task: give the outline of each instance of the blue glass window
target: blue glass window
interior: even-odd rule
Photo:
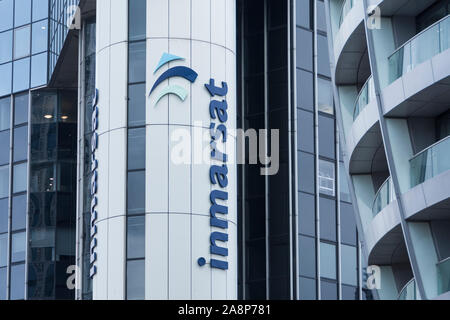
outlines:
[[[47,53],[41,53],[43,54],[36,55],[32,57],[31,74],[31,87],[33,88],[39,86],[45,85],[47,82]]]
[[[15,6],[14,23],[16,27],[21,26],[25,24],[27,24],[31,22],[31,0],[15,0]]]
[[[0,2],[0,32],[5,30],[12,29],[13,25],[13,19],[14,1],[12,0],[3,0],[1,1]]]
[[[11,61],[12,59],[12,31],[8,31],[6,32],[0,33],[0,64]]]
[[[47,20],[44,20],[39,22],[33,23],[32,28],[32,54],[34,54],[42,52],[47,50],[48,30],[48,24]]]
[[[28,56],[30,53],[30,38],[31,34],[30,25],[23,27],[14,30],[14,59],[19,59],[23,57]]]
[[[11,94],[11,85],[12,67],[12,63],[8,63],[6,64],[0,65],[0,72],[1,76],[0,81],[0,96],[4,96],[10,94]]]
[[[19,265],[15,265],[11,267],[11,278],[10,299],[13,300],[22,300],[26,297],[24,292],[25,288],[25,266],[26,265],[23,264]]]
[[[25,58],[27,59],[18,60],[14,62],[14,71],[13,90],[14,92],[18,92],[23,91],[29,89],[29,84],[30,62],[30,58]]]

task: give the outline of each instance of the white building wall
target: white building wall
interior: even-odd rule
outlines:
[[[171,78],[159,86],[159,90],[169,84],[177,84],[187,89],[189,94],[184,102],[174,95],[166,96],[155,107],[155,98],[159,92],[149,97],[146,104],[146,234],[145,299],[237,299],[237,173],[235,161],[235,135],[229,132],[227,147],[231,157],[228,164],[229,222],[228,258],[229,270],[225,271],[211,268],[209,264],[200,267],[196,261],[203,256],[209,263],[210,257],[210,192],[214,189],[209,177],[210,160],[194,165],[194,152],[190,154],[192,161],[186,164],[178,165],[171,161],[171,148],[178,143],[170,138],[180,129],[190,133],[189,143],[193,146],[203,145],[203,149],[208,156],[211,151],[209,129],[210,122],[209,105],[211,98],[205,86],[213,77],[219,87],[224,80],[228,83],[228,116],[227,127],[229,131],[236,128],[236,5],[234,0],[147,0],[147,95],[158,77],[170,67],[180,65],[190,67],[199,74],[194,84],[182,78]],[[127,118],[127,71],[128,61],[127,31],[128,19],[127,0],[97,0],[97,70],[96,81],[99,92],[99,147],[96,153],[99,164],[98,175],[98,272],[93,281],[94,299],[125,299],[126,286],[126,212]],[[154,74],[155,67],[164,52],[183,57],[185,61],[176,61],[164,66]],[[205,135],[203,142],[194,136],[194,131]]]

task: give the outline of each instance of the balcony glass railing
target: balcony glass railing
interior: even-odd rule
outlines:
[[[383,184],[378,191],[375,197],[372,208],[372,212],[374,217],[377,215],[386,207],[392,202],[396,199],[396,197],[392,181],[393,180],[389,177]]]
[[[357,98],[355,103],[354,110],[353,119],[356,120],[356,119],[362,110],[374,99],[375,95],[375,91],[374,84],[372,76],[371,75],[364,85],[359,94]]]
[[[388,58],[389,68],[389,81],[391,83],[413,69],[418,65],[438,54],[450,48],[450,15],[449,15],[432,25],[414,37],[397,50]]]
[[[415,279],[412,279],[406,284],[400,292],[399,297],[398,295],[398,300],[417,300],[416,289]]]
[[[438,289],[438,294],[440,295],[450,291],[450,258],[447,258],[437,264]]]
[[[442,140],[424,150],[415,156],[410,160],[411,180],[411,188],[423,183],[428,180],[450,169],[450,135]]]
[[[342,25],[343,21],[346,16],[354,6],[354,1],[356,0],[344,0],[342,4],[340,18],[339,23],[339,27]]]

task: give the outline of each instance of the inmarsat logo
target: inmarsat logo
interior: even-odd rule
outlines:
[[[152,88],[149,94],[149,97],[161,83],[173,77],[181,77],[187,80],[192,83],[196,81],[198,74],[190,68],[183,66],[177,66],[171,68],[166,71],[157,79]],[[179,99],[183,101],[187,98],[188,94],[187,90],[179,85],[173,84],[175,85],[169,85],[162,90],[158,95],[156,99],[155,107],[161,99],[165,96],[171,94],[176,95]],[[165,65],[173,61],[181,60],[185,60],[184,58],[167,53],[164,53],[155,69],[154,74],[156,74],[159,69]]]

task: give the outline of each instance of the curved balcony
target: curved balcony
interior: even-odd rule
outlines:
[[[354,6],[354,0],[345,0],[342,4],[340,16],[339,23],[339,27],[341,26],[346,16]]]
[[[359,93],[355,103],[353,117],[354,122],[364,108],[374,99],[375,95],[375,90],[374,85],[373,78],[371,75],[364,85]]]
[[[438,294],[440,295],[450,291],[450,257],[446,259],[445,259],[437,264],[438,289]]]
[[[383,184],[378,191],[375,197],[372,207],[372,212],[374,217],[390,204],[392,202],[396,199],[396,197],[392,181],[393,180],[389,177]]]
[[[444,18],[429,27],[415,36],[398,49],[388,58],[389,68],[389,82],[391,83],[403,76],[405,74],[413,69],[420,64],[428,60],[434,56],[450,48],[450,14]]]
[[[415,279],[413,278],[406,284],[400,292],[400,293],[397,300],[404,300],[402,301],[411,300],[417,300],[416,287]]]
[[[426,181],[439,175],[450,169],[450,135],[442,140],[424,150],[415,156],[410,160],[411,180],[411,188],[423,183]]]

